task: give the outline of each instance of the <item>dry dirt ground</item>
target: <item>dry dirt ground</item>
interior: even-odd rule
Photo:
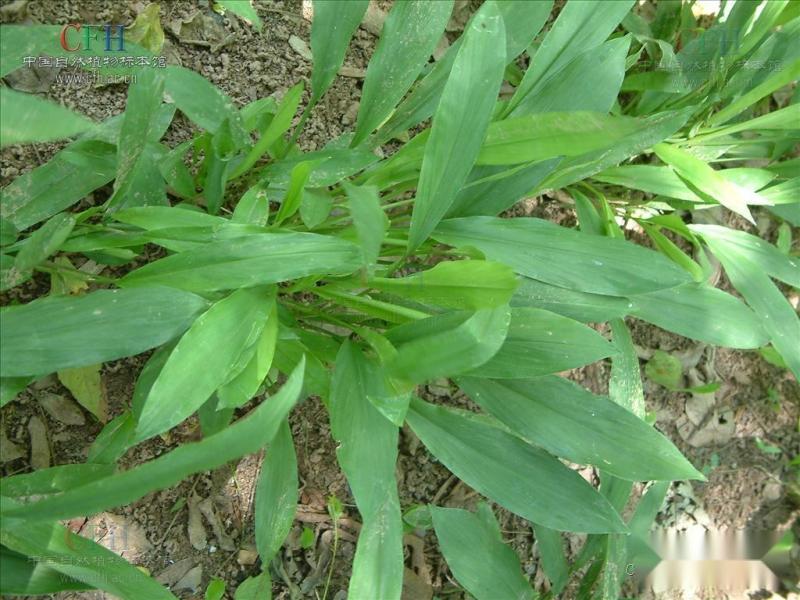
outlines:
[[[648,410],[655,414],[656,424],[708,476],[708,483],[675,484],[658,520],[668,526],[744,527],[769,528],[790,526],[800,491],[789,461],[800,453],[800,387],[787,373],[765,362],[757,353],[707,348],[634,320],[631,331],[644,360],[656,349],[678,353],[694,376],[722,384],[712,399],[706,398],[698,419],[697,398],[644,381]],[[70,521],[71,528],[97,539],[158,577],[182,598],[201,598],[211,578],[222,578],[231,592],[241,580],[260,571],[255,558],[252,501],[261,457],[251,456],[218,471],[196,475],[177,486],[91,519]],[[240,105],[273,94],[279,97],[299,80],[308,81],[312,67],[296,40],[309,41],[310,24],[303,16],[300,2],[257,2],[265,28],[258,34],[236,17],[216,15],[205,0],[162,2],[161,19],[168,38],[163,52],[170,60],[200,72]],[[360,518],[337,465],[325,409],[318,399],[310,398],[294,411],[291,422],[298,458],[301,492],[297,518],[287,542],[272,567],[275,598],[320,598],[329,570],[333,573],[328,598],[344,599]],[[101,424],[77,406],[56,378],[49,377],[31,385],[18,399],[2,410],[2,473],[7,475],[31,471],[32,463],[58,465],[82,461]],[[358,30],[345,62],[349,77],[339,77],[312,116],[299,143],[312,150],[348,129],[354,122],[364,70],[377,38],[364,26]],[[429,502],[474,509],[478,494],[449,475],[448,471],[428,454],[409,430],[403,429],[397,473],[403,507]],[[3,23],[131,23],[146,3],[103,0],[4,1],[0,14]],[[462,598],[430,532],[416,530],[406,536],[407,599]],[[75,87],[17,72],[7,83],[29,82],[38,91],[99,121],[124,111],[126,92],[124,84],[95,88]],[[147,356],[106,363],[102,372],[112,418],[130,402],[134,382]],[[522,520],[497,509],[505,537],[519,553],[523,567],[543,592],[546,587],[532,533]],[[45,161],[61,147],[56,143],[3,149],[0,181],[2,185]],[[166,437],[136,447],[122,459],[123,469],[146,461],[199,436],[199,425],[191,420]],[[531,214],[566,224],[574,223],[574,213],[555,198],[542,197],[521,203],[512,214]],[[605,393],[610,366],[602,362],[570,373],[571,377],[596,392]],[[340,544],[332,556],[333,529],[326,512],[326,498],[332,494],[344,501],[347,517],[340,523]],[[444,403],[469,404],[445,380],[422,390],[430,398]],[[48,291],[48,279],[40,276],[2,301],[27,301]],[[189,137],[192,127],[178,115],[166,138],[170,145]],[[201,40],[175,34],[180,23],[200,24]],[[450,26],[456,33],[473,6],[459,1],[460,11]],[[582,541],[578,535],[566,539],[573,552]],[[109,186],[94,193],[100,203],[110,192]],[[83,594],[81,598],[103,597],[100,592]]]

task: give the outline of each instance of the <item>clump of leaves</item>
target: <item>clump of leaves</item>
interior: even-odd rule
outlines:
[[[644,540],[671,480],[704,478],[665,437],[646,422],[639,363],[625,319],[634,318],[709,344],[746,349],[770,348],[796,376],[800,373],[800,320],[773,280],[799,287],[800,271],[784,232],[780,249],[747,232],[725,227],[723,207],[751,221],[757,215],[800,224],[798,160],[791,155],[798,133],[797,91],[787,105],[764,113],[761,104],[796,78],[799,66],[797,4],[730,2],[708,30],[697,28],[687,4],[661,2],[650,22],[631,11],[633,0],[607,3],[568,2],[547,32],[551,2],[486,1],[440,60],[428,63],[448,21],[453,2],[405,1],[392,6],[367,72],[355,129],[314,152],[301,152],[295,143],[310,112],[335,78],[367,1],[316,2],[311,37],[314,60],[309,100],[293,130],[304,86],[240,107],[198,74],[181,67],[135,69],[124,114],[96,124],[55,104],[2,88],[4,145],[79,136],[51,159],[2,189],[2,281],[5,289],[24,284],[37,271],[70,282],[73,290],[2,309],[2,404],[42,375],[95,365],[155,349],[139,377],[128,409],[108,422],[89,450],[88,461],[2,479],[2,593],[31,594],[98,587],[123,598],[173,598],[170,592],[114,554],[66,529],[59,521],[117,507],[267,446],[254,504],[256,539],[263,571],[237,589],[237,599],[269,597],[269,565],[290,529],[297,499],[297,465],[288,416],[301,397],[320,396],[328,409],[339,461],[362,519],[348,597],[399,599],[403,577],[403,517],[395,479],[399,429],[406,423],[438,461],[486,498],[531,522],[554,596],[590,564],[578,586],[585,597],[618,597],[626,564],[647,565],[657,559]],[[536,595],[486,503],[475,512],[430,506],[428,518],[454,576],[476,599]],[[197,414],[205,437],[123,472],[116,462],[129,449],[169,430]],[[537,218],[498,218],[519,199],[546,193],[571,200],[580,228],[568,228]],[[52,51],[52,28],[3,26],[2,76],[19,65],[20,52]],[[418,385],[448,377],[481,408],[478,415],[421,398]],[[607,358],[612,364],[608,395],[596,395],[556,374]],[[172,148],[160,141],[178,109],[203,132]],[[559,530],[590,533],[576,561],[565,562]],[[654,481],[630,520],[621,517],[634,481]],[[601,485],[595,489],[559,459],[599,468]],[[375,149],[430,120],[430,124],[385,158]],[[114,182],[107,201],[82,211],[74,208],[87,194]],[[744,300],[716,289],[713,255]],[[87,259],[125,275],[113,277],[74,267]],[[625,239],[625,230],[638,227],[650,238],[654,250]],[[217,3],[255,22],[249,3]],[[163,248],[162,258],[142,264],[146,247]],[[527,52],[531,65],[522,73],[514,61]],[[610,339],[586,324],[606,322]],[[781,69],[750,68],[771,61]]]

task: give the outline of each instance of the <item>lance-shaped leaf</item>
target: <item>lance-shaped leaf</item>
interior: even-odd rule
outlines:
[[[542,568],[550,581],[552,592],[557,595],[562,591],[569,578],[569,567],[565,555],[564,542],[559,532],[539,524],[532,523],[534,535],[541,561]]]
[[[46,374],[66,368],[89,365],[134,355],[162,344],[183,332],[207,304],[203,298],[187,292],[163,287],[149,287],[136,290],[99,290],[80,297],[46,297],[21,306],[6,307],[1,310],[3,351],[0,355],[0,371],[4,377]]]
[[[277,304],[273,299],[266,323],[256,343],[255,352],[245,367],[234,377],[217,390],[218,402],[218,408],[237,408],[253,398],[264,381],[271,367],[276,347],[278,330],[278,321]]]
[[[512,310],[510,324],[506,338],[498,352],[487,362],[470,372],[471,376],[494,378],[526,379],[579,367],[610,356],[616,352],[615,347],[594,330],[576,321],[548,311],[534,308],[517,308]]]
[[[283,421],[298,399],[302,386],[303,360],[298,366],[281,389],[244,418],[218,433],[199,442],[186,444],[158,458],[128,470],[46,498],[35,502],[3,511],[3,518],[40,520],[65,519],[93,514],[111,508],[130,503],[154,491],[175,485],[191,474],[201,471],[212,470],[246,454],[253,453],[272,441]]]
[[[116,172],[116,144],[122,116],[116,116],[99,125],[91,135],[70,144],[47,163],[19,177],[3,189],[0,204],[0,216],[9,219],[20,231],[71,206],[87,194],[112,180]],[[159,139],[170,123],[175,109],[164,104],[159,112],[158,128],[153,133],[153,141]]]
[[[18,92],[4,85],[0,90],[0,101],[4,109],[0,112],[0,132],[2,136],[2,147],[13,144],[54,140],[70,137],[88,130],[95,125],[90,120],[62,106],[43,99],[35,95]]]
[[[25,242],[16,256],[14,267],[21,274],[27,273],[57,251],[73,230],[76,221],[73,215],[62,213],[51,218],[32,234]]]
[[[517,279],[512,270],[504,264],[478,260],[443,261],[432,268],[401,278],[374,278],[368,281],[369,287],[407,298],[446,307],[465,310],[476,310],[484,308],[494,308],[507,303],[517,286]]]
[[[621,478],[634,481],[651,480],[704,479],[702,475],[688,462],[668,439],[627,410],[604,396],[597,396],[567,380],[554,375],[526,380],[494,380],[465,377],[458,380],[459,386],[478,404],[522,437],[556,455],[577,463],[596,465]]]
[[[430,2],[424,0],[408,0],[394,5],[385,21],[377,47],[369,64],[362,93],[355,134],[352,145],[358,145],[387,117],[411,86],[430,56],[444,31],[452,9],[453,0]]]
[[[582,2],[568,2],[561,12],[540,46],[535,52],[530,66],[506,109],[506,114],[514,109],[526,96],[533,95],[544,89],[549,82],[553,78],[571,61],[583,52],[602,43],[622,20],[633,4],[633,0],[623,0],[607,5]]]
[[[187,289],[212,291],[280,282],[312,275],[345,275],[356,271],[361,265],[361,255],[358,246],[350,242],[333,237],[307,233],[264,233],[213,242],[158,260],[132,272],[120,280],[123,286],[166,285]]]
[[[231,179],[238,177],[254,165],[281,137],[289,128],[297,110],[304,87],[302,82],[288,90],[282,99],[275,115],[269,122],[256,143],[246,156],[232,171],[230,175]]]
[[[430,136],[426,145],[411,222],[408,249],[412,252],[426,239],[448,210],[469,173],[481,148],[497,97],[505,66],[505,29],[499,11],[491,2],[489,7],[474,18],[466,31],[434,116]]]
[[[358,240],[361,246],[365,265],[368,268],[376,262],[387,229],[389,225],[389,221],[381,206],[377,188],[373,186],[353,186],[343,181],[343,186],[347,194],[347,205],[353,220]]]
[[[612,147],[646,128],[648,122],[630,117],[609,115],[601,113],[579,111],[575,112],[552,112],[514,117],[491,123],[476,163],[482,165],[506,165],[524,163],[554,158],[560,156],[572,157]]]
[[[137,193],[140,197],[144,194],[137,184],[141,179],[141,170],[153,170],[154,164],[144,155],[151,135],[150,130],[158,119],[164,88],[164,78],[159,69],[146,69],[130,84],[126,108],[121,125],[117,159],[117,173],[114,186],[114,193],[108,202],[110,207],[119,208],[123,206],[138,206],[157,203],[148,198],[137,198]],[[161,195],[164,196],[164,180],[159,176],[158,180],[161,185]]]
[[[298,492],[297,460],[291,432],[288,422],[284,419],[279,428],[263,459],[254,502],[256,546],[263,565],[268,565],[278,552],[291,528],[297,506]]]
[[[467,182],[458,193],[446,216],[451,217],[481,215],[494,216],[513,206],[516,202],[535,189],[561,162],[560,157],[549,160],[516,166],[509,169],[502,166],[491,166],[477,167],[472,170]]]
[[[430,511],[439,544],[446,561],[457,581],[477,600],[493,600],[499,598],[513,598],[519,600],[531,600],[537,596],[523,574],[519,560],[514,550],[503,542],[499,525],[487,504],[483,503],[479,507],[479,516],[462,509],[430,507]]]
[[[630,45],[630,36],[613,39],[594,47],[588,49],[576,57],[559,72],[558,77],[548,80],[545,92],[526,95],[510,114],[513,116],[550,112],[583,111],[609,112],[617,98],[625,73],[626,59]],[[575,45],[575,40],[571,40],[570,46]]]
[[[105,464],[77,463],[79,464],[69,464],[37,470],[31,473],[20,474],[0,479],[0,494],[4,496],[15,497],[50,494],[67,490],[113,474],[116,469],[115,465]]]
[[[379,368],[367,360],[355,345],[347,341],[341,348],[337,357],[331,389],[330,406],[331,431],[338,443],[337,458],[346,476],[362,518],[362,528],[359,535],[349,587],[349,596],[355,598],[373,598],[400,599],[403,579],[403,527],[395,474],[397,457],[398,427],[385,418],[368,399],[373,383],[379,375]]]
[[[629,329],[621,317],[610,321],[614,345],[619,351],[611,360],[611,374],[609,382],[609,396],[611,400],[622,406],[641,419],[645,419],[645,402],[639,362]]]
[[[510,311],[505,304],[496,308],[479,310],[474,313],[457,314],[455,322],[437,322],[427,319],[413,323],[423,334],[398,346],[397,356],[387,365],[388,372],[395,377],[418,383],[432,379],[460,374],[476,368],[487,361],[497,353],[505,338],[510,318]],[[424,329],[430,320],[430,329]]]
[[[275,289],[245,288],[236,291],[216,303],[196,320],[174,348],[152,386],[139,416],[135,437],[140,441],[167,430],[186,419],[204,403],[215,390],[246,365],[256,350],[256,344],[274,304]]]
[[[36,558],[32,561],[28,559],[29,567],[33,567],[31,575],[41,575],[39,567],[58,572],[61,585],[58,589],[87,589],[77,584],[82,583],[90,587],[105,590],[120,598],[129,599],[145,596],[154,600],[176,600],[175,596],[139,569],[116,554],[90,539],[77,535],[61,524],[44,522],[31,523],[16,519],[4,519],[3,528],[0,532],[0,544],[18,553]],[[27,593],[46,593],[45,584],[55,584],[51,575],[46,580],[38,579],[29,583],[36,583],[40,589],[27,587]],[[4,509],[20,505],[4,497],[1,501]],[[5,586],[13,582],[3,577],[0,585],[5,593]],[[3,563],[9,558],[4,552]]]
[[[603,322],[626,315],[634,306],[633,302],[626,298],[587,293],[572,290],[523,277],[509,304],[513,307],[535,307],[543,309],[583,322]]]
[[[437,459],[468,485],[519,516],[555,529],[591,533],[625,532],[625,525],[608,501],[577,474],[548,453],[527,443],[491,422],[476,415],[430,404],[415,398],[408,413],[407,420],[413,431]]]
[[[557,189],[582,180],[604,169],[617,165],[626,159],[641,153],[674,134],[685,125],[695,110],[693,106],[684,109],[659,113],[641,119],[641,128],[618,140],[608,147],[570,158],[566,158],[555,172],[543,182],[540,188],[550,188]]]
[[[623,240],[589,235],[534,218],[503,219],[488,217],[469,217],[443,221],[434,234],[433,238],[452,246],[471,246],[480,250],[486,257],[509,265],[519,274],[565,288],[586,292],[619,296],[648,292],[676,286],[691,280],[688,273],[660,254]]]
[[[720,346],[734,348],[757,348],[767,344],[768,338],[757,315],[738,299],[718,289],[702,284],[692,283],[633,297],[634,307],[630,309],[630,314],[667,330],[689,338]]]
[[[452,44],[443,57],[436,61],[432,68],[403,100],[391,116],[381,127],[376,137],[376,144],[397,136],[428,118],[434,113],[463,38],[461,37]],[[499,9],[505,29],[506,51],[505,60],[506,64],[510,63],[529,47],[535,37],[545,23],[552,9],[552,0],[541,0],[534,3],[524,3],[513,0],[496,0],[492,3],[486,2],[473,14],[473,19],[481,17],[485,11],[493,11]]]
[[[351,38],[362,19],[368,5],[368,0],[316,0],[313,4],[314,12],[311,31],[311,48],[313,56],[311,83],[312,90],[311,103],[315,104],[329,88],[342,64]]]
[[[167,66],[165,72],[165,90],[180,111],[184,113],[190,120],[211,133],[215,133],[225,120],[229,121],[233,137],[237,146],[241,146],[247,141],[240,114],[230,98],[198,73],[180,66]]]
[[[721,226],[709,225],[691,225],[691,230],[700,234],[707,240],[711,239],[722,245],[730,247],[734,251],[744,255],[770,276],[796,288],[800,288],[800,261],[783,253],[771,244],[751,234]]]
[[[95,588],[78,580],[74,580],[41,562],[36,562],[35,558],[16,552],[5,546],[0,546],[0,594],[9,595],[39,595],[54,594],[61,591],[74,591],[91,590]]]
[[[795,310],[788,300],[773,283],[760,262],[758,254],[743,246],[734,244],[710,230],[695,229],[702,235],[712,251],[722,264],[732,284],[761,319],[761,324],[773,345],[783,358],[796,377],[800,378],[800,320]],[[796,259],[783,258],[795,264]]]
[[[751,222],[755,223],[747,204],[762,204],[766,203],[757,194],[729,181],[720,175],[704,161],[673,145],[659,142],[653,149],[660,159],[670,166],[682,177],[702,192],[715,199],[722,205],[742,216]]]

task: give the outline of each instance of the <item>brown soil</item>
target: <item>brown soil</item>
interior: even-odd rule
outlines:
[[[766,363],[757,353],[717,349],[712,358],[704,354],[697,367],[709,366],[723,384],[716,396],[717,405],[731,410],[735,421],[734,435],[722,442],[696,448],[683,440],[675,424],[685,413],[686,394],[672,392],[646,381],[647,408],[657,416],[656,427],[672,439],[698,468],[705,469],[709,482],[691,485],[693,511],[685,510],[686,486],[673,490],[659,520],[680,527],[696,521],[709,527],[779,527],[791,522],[792,508],[785,490],[792,481],[788,462],[800,453],[800,388],[790,375]],[[182,598],[201,598],[211,577],[224,578],[230,597],[238,583],[261,569],[252,559],[254,540],[252,501],[261,457],[252,456],[218,471],[196,475],[177,486],[113,511],[131,533],[126,555],[158,577],[168,568],[202,566],[202,584],[194,591],[175,592]],[[309,81],[312,64],[289,46],[292,34],[308,42],[310,30],[298,2],[257,2],[264,27],[260,34],[232,15],[221,18],[211,12],[206,2],[163,1],[161,18],[169,41],[164,53],[208,78],[241,105],[258,98],[284,92],[298,81]],[[319,399],[311,397],[296,409],[290,419],[298,456],[301,492],[298,516],[286,544],[273,565],[273,591],[276,598],[320,598],[331,560],[332,524],[326,513],[326,499],[333,494],[344,503],[348,519],[343,520],[329,597],[338,600],[345,598],[359,516],[337,462],[326,411]],[[53,376],[34,384],[1,412],[3,433],[23,455],[2,465],[4,475],[30,471],[29,421],[36,416],[45,424],[52,465],[82,462],[101,425],[85,412],[85,425],[67,425],[45,412],[38,401],[44,394],[70,395]],[[478,495],[454,477],[426,451],[408,428],[403,428],[397,472],[402,506],[432,502],[448,506],[474,508]],[[31,0],[18,8],[1,12],[3,22],[49,23],[92,22],[131,22],[146,3],[103,0]],[[360,94],[361,78],[339,76],[312,116],[299,143],[313,150],[351,127]],[[407,598],[462,597],[430,532],[416,531],[407,536],[407,565],[416,575],[421,591]],[[98,121],[123,112],[127,90],[123,84],[90,89],[54,84],[44,93]],[[531,530],[524,521],[495,506],[505,537],[518,552],[524,569],[543,592],[546,588]],[[146,358],[142,356],[106,364],[102,372],[112,417],[122,412],[131,400],[134,382]],[[179,41],[169,26],[199,11],[215,19],[222,36],[231,40],[218,50]],[[1,185],[49,159],[63,144],[38,144],[2,150]],[[123,457],[122,467],[137,465],[199,436],[199,425],[192,419],[166,437],[140,445]],[[208,497],[222,527],[217,536],[206,519],[204,527],[208,542],[203,551],[193,548],[188,536],[189,504]],[[634,320],[632,327],[635,344],[645,350],[677,351],[693,348],[695,343]],[[511,214],[531,214],[571,226],[576,222],[573,212],[555,198],[545,197],[519,204]],[[359,28],[344,64],[363,71],[377,38]],[[596,393],[606,392],[610,365],[602,361],[569,375]],[[2,298],[4,304],[14,301],[25,302],[48,291],[47,277],[38,277],[29,284]],[[445,381],[424,388],[423,394],[434,401],[470,405]],[[170,145],[191,136],[191,126],[179,117],[166,136]],[[313,543],[305,549],[300,542],[304,527],[313,531]],[[62,599],[103,597],[102,593],[59,595]],[[778,447],[780,453],[765,453],[756,440]],[[580,536],[567,537],[573,554],[581,542]],[[88,532],[85,522],[70,522],[72,529]],[[100,202],[111,192],[108,187],[94,192]],[[595,479],[591,470],[583,470],[588,479]],[[98,529],[107,533],[107,522]]]

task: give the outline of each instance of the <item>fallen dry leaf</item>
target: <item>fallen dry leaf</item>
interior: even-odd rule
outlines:
[[[31,448],[30,463],[34,470],[38,470],[48,468],[51,463],[51,457],[45,424],[37,416],[32,416],[28,423],[28,429],[30,437],[30,444]]]
[[[105,423],[108,417],[108,410],[106,390],[100,371],[100,365],[89,366],[63,370],[58,372],[59,379],[79,403],[96,417],[100,422]]]
[[[38,397],[38,401],[51,418],[67,425],[84,425],[86,421],[84,416],[76,404],[69,399],[61,395],[48,392],[45,392]]]

